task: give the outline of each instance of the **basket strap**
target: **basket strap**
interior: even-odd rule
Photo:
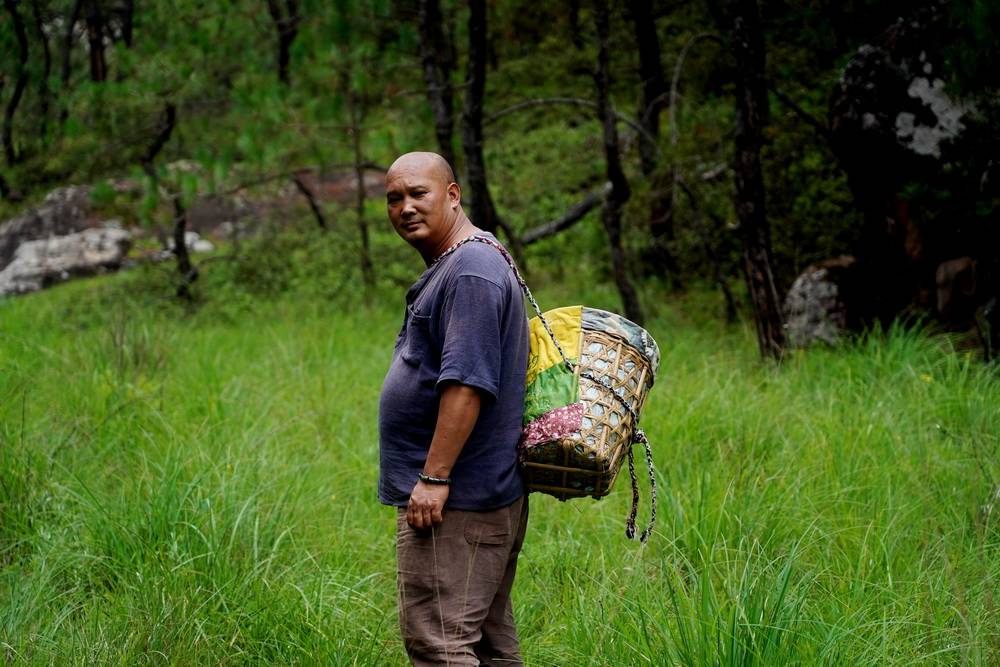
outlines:
[[[487,237],[480,235],[472,235],[456,243],[434,260],[432,266],[454,252],[463,245],[470,242],[480,242],[495,248],[508,263],[522,291],[539,318],[546,332],[552,341],[568,369],[575,372],[574,364],[567,357],[524,279],[520,273],[512,257],[503,245]]]
[[[639,537],[640,543],[646,543],[653,530],[656,519],[656,507],[657,493],[651,449],[648,439],[642,429],[637,429],[635,436],[627,452],[627,459],[633,496],[630,514],[626,521],[626,538],[635,539],[636,527],[635,523],[638,509],[639,497],[638,483],[635,468],[633,449],[631,445],[640,442],[644,445],[651,492],[651,512],[649,522]]]

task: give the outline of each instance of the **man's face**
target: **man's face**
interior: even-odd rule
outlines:
[[[388,216],[396,232],[411,245],[432,247],[447,235],[455,193],[446,181],[430,167],[416,163],[395,164],[386,177],[386,195]]]

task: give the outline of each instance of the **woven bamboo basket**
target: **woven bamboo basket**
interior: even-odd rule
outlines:
[[[590,496],[600,498],[608,494],[632,445],[636,428],[635,417],[639,415],[654,380],[658,351],[655,343],[644,330],[618,315],[589,309],[613,325],[602,329],[584,328],[581,333],[579,360],[575,365],[575,375],[579,385],[579,395],[584,407],[580,430],[559,439],[532,447],[523,459],[523,471],[528,488],[555,496],[562,500],[574,497]],[[636,348],[628,336],[622,334],[620,324],[624,324],[633,332],[639,331],[646,344],[646,353]]]

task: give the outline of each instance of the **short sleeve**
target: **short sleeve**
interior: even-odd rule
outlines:
[[[504,305],[503,290],[491,281],[474,275],[459,275],[448,289],[441,309],[439,322],[442,342],[441,364],[437,385],[439,391],[443,382],[451,381],[477,388],[486,392],[495,400],[498,395],[501,373],[501,329]]]

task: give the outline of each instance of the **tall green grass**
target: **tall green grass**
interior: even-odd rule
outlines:
[[[0,303],[0,654],[8,665],[404,664],[394,609],[394,513],[377,503],[377,396],[401,317],[401,292],[271,303],[236,310],[213,303],[193,312],[121,297],[115,277]],[[644,548],[624,540],[627,478],[602,502],[531,496],[531,517],[514,596],[526,662],[533,665],[775,665],[1000,664],[1000,530],[1000,383],[995,372],[941,338],[901,329],[873,334],[841,348],[792,353],[780,368],[758,362],[750,330],[725,327],[705,315],[703,298],[658,307],[650,328],[663,350],[663,365],[642,420],[654,447],[660,492],[658,530]],[[578,302],[616,308],[611,290],[551,286],[538,291],[543,304]]]

